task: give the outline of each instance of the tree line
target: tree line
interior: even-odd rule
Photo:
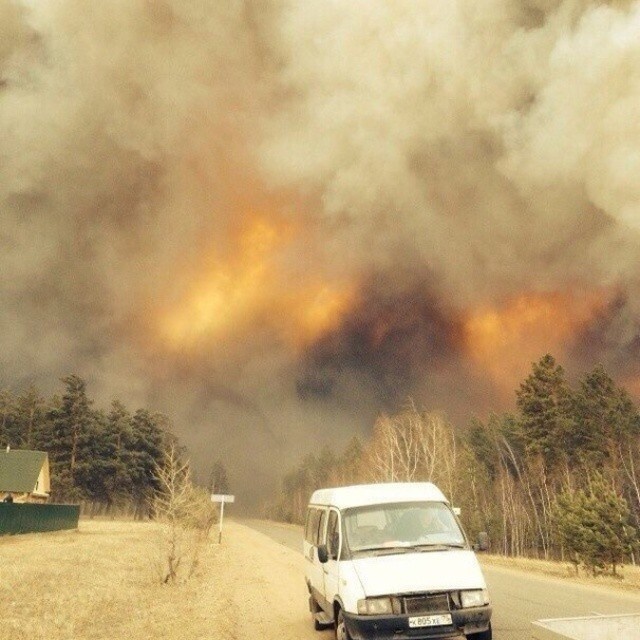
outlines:
[[[564,370],[548,353],[532,366],[531,372],[516,391],[516,411],[491,415],[485,420],[474,419],[463,429],[456,429],[441,414],[423,411],[410,402],[399,414],[380,416],[369,437],[363,440],[355,436],[338,456],[327,447],[317,455],[310,454],[283,479],[280,495],[267,506],[269,516],[292,522],[302,522],[310,492],[320,487],[367,482],[400,481],[434,481],[462,512],[462,521],[473,540],[479,531],[488,531],[494,552],[511,556],[527,556],[567,560],[594,573],[606,569],[615,573],[620,563],[637,561],[640,514],[640,413],[624,388],[616,384],[601,365],[584,374],[573,387],[568,383]]]
[[[164,451],[177,441],[171,433],[171,424],[166,416],[142,408],[131,412],[120,400],[114,400],[107,411],[94,407],[94,401],[88,396],[85,381],[74,373],[62,379],[64,390],[63,394],[45,398],[34,386],[19,394],[5,390],[0,393],[0,447],[5,448],[42,450],[49,454],[51,481],[51,499],[55,501],[88,502],[104,505],[132,507],[137,515],[146,514],[151,498],[159,488],[157,469],[163,462]]]

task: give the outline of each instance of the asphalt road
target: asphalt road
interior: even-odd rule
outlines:
[[[549,618],[581,616],[593,614],[640,613],[640,594],[630,593],[607,587],[575,584],[562,580],[488,565],[484,563],[483,569],[490,592],[494,611],[492,621],[494,632],[494,640],[525,640],[531,637],[531,621]],[[281,544],[300,552],[302,547],[302,528],[290,525],[261,520],[243,520],[242,523],[268,536]]]

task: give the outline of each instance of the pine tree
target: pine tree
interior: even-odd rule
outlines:
[[[589,516],[586,522],[591,534],[587,539],[587,552],[593,567],[601,568],[608,565],[612,567],[613,574],[616,575],[617,565],[621,564],[635,542],[635,532],[629,525],[629,519],[630,513],[626,500],[618,494],[614,486],[599,473],[591,480],[587,503],[589,507]]]
[[[83,497],[100,503],[110,503],[110,485],[109,481],[115,473],[115,444],[110,437],[106,427],[107,417],[101,412],[94,412],[92,421],[88,426],[82,441],[82,448],[78,453],[77,460],[73,472],[74,485]]]
[[[221,494],[230,494],[231,490],[228,478],[227,470],[222,461],[218,460],[213,466],[209,477],[208,488],[210,493]]]
[[[579,391],[574,395],[573,404],[574,419],[570,436],[570,446],[572,457],[589,468],[602,465],[606,460],[617,457],[619,445],[634,429],[638,419],[637,410],[625,390],[617,386],[600,364],[594,370],[581,379]]]
[[[326,486],[327,483],[330,476],[334,470],[337,460],[333,451],[329,446],[324,446],[321,450],[317,460],[314,476],[314,483],[313,490]]]
[[[586,497],[583,491],[573,492],[566,490],[558,496],[553,513],[553,520],[559,543],[574,566],[577,573],[586,555],[587,544],[585,539],[588,532],[585,526]]]
[[[31,386],[17,397],[15,405],[15,420],[17,428],[20,434],[20,439],[19,446],[28,449],[32,449],[37,448],[37,443],[40,438],[40,433],[44,425],[46,408],[45,401],[35,387]]]
[[[66,388],[59,405],[52,407],[47,416],[51,428],[44,438],[48,441],[48,450],[53,474],[57,481],[51,489],[57,499],[78,500],[83,497],[82,487],[78,485],[75,475],[79,471],[79,482],[84,482],[86,477],[86,469],[82,466],[87,464],[87,458],[91,455],[90,444],[92,432],[95,428],[95,414],[91,408],[92,401],[87,397],[86,384],[79,376],[72,374],[62,379]]]
[[[106,419],[105,428],[106,436],[113,447],[113,458],[112,473],[106,480],[109,503],[119,503],[124,502],[131,497],[133,485],[130,469],[131,465],[133,432],[131,415],[124,405],[118,400],[113,400],[111,409]]]
[[[86,383],[79,376],[72,374],[62,379],[66,386],[66,390],[62,397],[62,404],[54,419],[54,431],[58,445],[53,453],[56,463],[67,467],[72,475],[78,462],[79,452],[84,439],[91,426],[94,417],[90,407],[92,403],[89,399],[86,392]]]
[[[564,491],[557,500],[554,522],[562,545],[575,565],[583,564],[594,574],[610,565],[614,575],[626,556],[636,544],[636,532],[629,524],[629,511],[626,501],[616,492],[615,488],[600,474],[596,474],[592,480],[589,491],[581,490],[574,492]]]
[[[334,474],[337,484],[343,485],[356,484],[362,477],[362,469],[364,452],[364,448],[362,442],[356,434],[349,441],[343,453],[339,458],[335,466]]]
[[[18,444],[16,441],[16,435],[14,426],[15,418],[15,399],[13,394],[7,389],[0,391],[0,447],[4,447],[11,446],[15,448]]]
[[[494,440],[491,435],[488,428],[478,419],[474,417],[465,438],[465,444],[491,480],[495,479],[499,463],[499,455]]]
[[[533,371],[521,385],[516,393],[519,412],[519,422],[526,452],[529,457],[541,456],[547,466],[551,467],[558,461],[560,454],[566,447],[567,435],[571,430],[571,396],[569,388],[565,380],[563,368],[557,364],[553,356],[547,354],[537,363],[533,363]]]
[[[132,498],[136,506],[137,514],[141,515],[146,509],[148,502],[154,491],[158,491],[158,482],[156,472],[157,466],[162,463],[167,437],[160,425],[166,426],[167,422],[165,418],[158,414],[152,414],[144,409],[138,409],[131,420],[131,439],[128,452],[130,464],[130,472],[132,492]]]

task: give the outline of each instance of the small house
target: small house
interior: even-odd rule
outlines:
[[[12,450],[8,449],[0,452],[0,502],[11,496],[14,502],[47,502],[50,494],[50,476],[48,454],[45,452],[29,450]]]

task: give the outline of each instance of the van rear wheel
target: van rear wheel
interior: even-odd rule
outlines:
[[[336,625],[335,629],[336,633],[336,640],[352,640],[345,623],[345,621],[342,609],[339,609],[336,621]]]

